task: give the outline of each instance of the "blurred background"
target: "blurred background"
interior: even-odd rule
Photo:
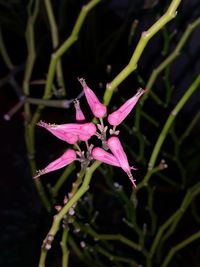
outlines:
[[[25,95],[23,87],[27,65],[28,48],[26,39],[28,20],[34,9],[34,1],[12,0],[6,1],[0,0],[0,122],[1,126],[0,151],[1,174],[0,179],[0,219],[1,228],[0,243],[0,266],[5,267],[37,266],[42,242],[51,224],[53,211],[49,214],[43,206],[33,182],[25,137],[25,126],[28,120],[22,101]],[[78,35],[78,39],[61,58],[65,90],[55,80],[51,100],[73,100],[82,90],[76,77],[83,77],[101,100],[107,85],[128,63],[143,31],[147,30],[166,10],[171,1],[149,0],[106,0],[102,0],[88,14]],[[146,266],[145,260],[140,254],[120,244],[112,244],[102,243],[89,234],[87,228],[88,223],[96,232],[113,234],[120,233],[135,241],[136,237],[128,218],[132,216],[133,200],[130,200],[131,188],[129,181],[121,170],[102,165],[94,175],[89,192],[80,201],[70,227],[71,232],[70,251],[70,266],[95,266]],[[145,247],[149,248],[159,228],[180,206],[189,188],[198,183],[200,176],[200,125],[199,90],[196,90],[177,117],[159,153],[158,163],[164,158],[168,168],[153,175],[148,189],[138,192],[136,213],[138,228],[144,233]],[[177,57],[159,73],[151,89],[155,93],[156,97],[148,97],[141,109],[139,105],[121,126],[121,138],[130,162],[139,169],[135,173],[137,181],[141,181],[147,170],[150,156],[156,141],[172,109],[200,72],[200,29],[198,24],[190,33]],[[109,112],[120,106],[124,101],[136,93],[139,87],[145,88],[153,72],[176,48],[188,25],[195,22],[200,14],[200,5],[198,0],[183,0],[179,6],[177,16],[150,40],[138,64],[138,69],[119,85],[108,107]],[[30,88],[29,97],[36,99],[42,98],[51,55],[58,47],[52,48],[51,31],[44,1],[39,1],[39,8],[34,27],[34,39],[36,56],[29,84]],[[200,221],[199,197],[197,193],[172,233],[161,245],[151,266],[159,266],[170,248],[198,230]],[[82,6],[89,2],[78,0],[60,0],[51,2],[59,36],[59,47],[70,35]],[[35,156],[37,169],[41,169],[63,152],[69,145],[57,139],[44,130],[36,128]],[[197,240],[176,254],[168,266],[189,266],[198,267],[200,263],[200,246]],[[40,118],[49,123],[66,123],[73,122],[75,117],[73,105],[70,104],[68,109],[47,107],[42,110]],[[60,266],[61,254],[59,244],[60,232],[48,256],[47,266]],[[48,196],[51,188],[63,170],[41,177],[42,183]],[[64,196],[69,189],[77,170],[73,170],[56,199],[56,204],[60,204]],[[89,120],[93,118],[84,98],[81,98],[81,104]],[[126,262],[110,256],[114,254],[131,260]],[[147,213],[151,196],[153,200],[152,212]],[[15,112],[11,111],[17,104],[22,106]],[[31,112],[35,111],[37,105],[30,105]],[[76,248],[80,250],[82,256],[78,257]],[[111,254],[107,255],[102,248]],[[150,229],[152,224],[155,229]]]

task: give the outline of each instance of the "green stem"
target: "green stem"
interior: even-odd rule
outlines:
[[[183,96],[181,98],[174,109],[173,109],[168,118],[159,136],[155,145],[148,164],[149,168],[149,169],[142,182],[138,185],[138,189],[147,184],[152,174],[151,170],[154,168],[155,164],[157,158],[163,143],[169,131],[171,126],[180,110],[182,109],[184,105],[188,100],[193,93],[198,89],[200,82],[200,75],[197,76],[197,77],[187,90]]]
[[[139,22],[136,18],[132,23],[130,31],[128,38],[128,45],[130,46],[132,41],[135,34],[135,32],[139,23]]]
[[[184,214],[184,213],[193,200],[200,192],[200,184],[198,183],[190,189],[189,188],[180,207],[179,211],[180,211],[176,217],[176,218],[172,223],[166,232],[162,234],[161,242],[159,244],[158,254],[160,254],[161,251],[164,243],[174,232],[179,222]]]
[[[67,166],[60,177],[58,179],[56,183],[52,189],[51,189],[54,199],[57,196],[58,192],[66,180],[73,171],[75,169],[75,165],[73,164],[69,164],[71,165]]]
[[[150,215],[151,219],[151,230],[150,230],[152,235],[154,235],[156,230],[157,224],[157,218],[156,214],[154,210],[154,203],[153,203],[155,198],[154,195],[155,188],[151,188],[150,185],[148,188],[147,186],[148,194],[148,211]]]
[[[79,247],[78,247],[76,243],[71,235],[69,235],[68,240],[70,246],[74,252],[81,261],[84,261],[84,256],[82,252]]]
[[[133,260],[127,257],[117,256],[113,254],[107,250],[102,248],[98,246],[95,248],[97,251],[98,252],[106,257],[112,262],[119,267],[118,262],[126,263],[130,265],[129,266],[135,267],[139,265]]]
[[[44,0],[47,13],[50,27],[52,43],[53,44],[53,48],[55,49],[57,48],[59,44],[59,40],[58,29],[56,23],[56,22],[52,8],[52,5],[50,0]],[[64,88],[64,80],[62,66],[60,58],[57,63],[56,70],[57,81],[58,83],[59,88],[65,89]],[[64,89],[63,92],[64,94]]]
[[[161,265],[161,267],[165,267],[168,266],[168,265],[175,253],[176,253],[183,248],[189,244],[195,241],[200,238],[200,231],[197,232],[186,239],[175,246],[171,248],[169,252]]]
[[[92,236],[97,240],[115,241],[117,241],[123,243],[123,244],[128,246],[135,250],[140,251],[141,251],[141,246],[137,244],[129,239],[120,234],[100,234],[95,231],[90,227],[85,226],[81,226],[82,230]]]
[[[53,224],[52,225],[45,239],[43,244],[49,244],[50,242],[50,247],[56,233],[58,232],[61,221],[66,214],[73,205],[77,203],[77,202],[87,191],[93,174],[96,169],[100,166],[101,162],[97,161],[95,161],[87,170],[85,175],[84,180],[82,184],[75,194],[71,196],[71,197],[67,203],[65,205],[60,211],[57,215],[54,216]],[[43,266],[44,267],[45,265],[45,263],[47,252],[49,248],[42,247],[41,252],[39,264],[39,267]],[[79,177],[84,174],[82,172]]]
[[[14,66],[13,65],[7,51],[4,41],[1,28],[0,29],[0,53],[8,69],[11,69],[9,70],[13,69]]]
[[[113,79],[111,83],[109,83],[106,89],[104,96],[104,105],[108,105],[117,86],[124,80],[137,68],[137,64],[141,56],[144,49],[151,38],[165,25],[176,16],[176,10],[179,5],[181,1],[182,0],[173,0],[165,14],[156,22],[146,31],[142,33],[141,37],[137,46],[127,66]]]
[[[47,107],[61,108],[65,109],[69,108],[70,104],[71,104],[71,100],[47,100],[35,98],[30,97],[26,97],[23,101],[33,105],[41,105]]]
[[[158,98],[155,98],[155,93],[151,90],[158,76],[169,64],[173,62],[174,59],[178,56],[179,56],[181,50],[187,41],[194,29],[195,29],[199,26],[200,22],[200,18],[199,18],[189,25],[188,26],[181,38],[176,47],[170,55],[156,68],[155,68],[150,76],[149,80],[147,81],[146,88],[148,88],[149,92],[149,94],[144,94],[141,99],[140,103],[141,104],[136,107],[135,122],[135,126],[139,132],[140,128],[140,123],[141,115],[141,111],[146,99],[147,99],[150,94],[156,102],[161,105],[163,105],[162,101]]]
[[[173,51],[158,67],[154,69],[147,83],[146,88],[151,89],[157,77],[166,67],[167,66],[174,61],[175,58],[180,55],[180,52],[183,47],[187,41],[194,29],[196,29],[200,24],[200,17],[193,22],[194,23],[189,24],[187,28],[181,38],[176,47]],[[144,100],[146,93],[143,97],[143,101]]]
[[[197,123],[200,119],[200,111],[198,111],[192,119],[184,133],[182,134],[178,141],[178,145],[182,144],[185,139],[189,136],[192,130]]]
[[[78,35],[85,20],[87,15],[92,8],[100,2],[100,0],[91,0],[87,5],[83,6],[81,11],[75,24],[71,34],[63,44],[56,50],[54,54],[52,54],[50,63],[47,76],[47,79],[44,92],[43,99],[49,99],[51,96],[51,91],[55,73],[57,63],[60,58],[77,40],[78,39]],[[33,127],[39,119],[41,111],[43,108],[43,106],[39,106],[36,110],[31,122],[31,127]]]
[[[62,267],[68,267],[69,255],[69,251],[67,245],[68,236],[69,232],[68,234],[69,230],[66,228],[63,229],[61,244],[59,245],[61,245],[62,253]]]
[[[156,249],[160,243],[160,241],[163,237],[164,236],[167,236],[168,238],[169,234],[168,233],[172,234],[176,226],[180,220],[183,215],[185,211],[188,207],[196,195],[200,193],[200,183],[198,183],[188,190],[178,210],[172,214],[170,218],[162,225],[160,227],[155,237],[151,247],[150,252],[151,257],[153,257],[154,253],[155,253]],[[164,235],[164,233],[169,226],[169,232],[168,232]]]
[[[27,46],[28,54],[26,62],[25,71],[23,81],[23,92],[25,96],[29,96],[30,91],[30,87],[29,86],[32,73],[35,61],[36,56],[35,47],[35,39],[34,28],[36,20],[39,10],[39,0],[36,0],[34,3],[33,11],[31,14],[32,6],[32,1],[30,1],[27,9],[29,17],[28,18],[25,36],[26,38],[26,42]],[[25,126],[25,136],[26,144],[32,175],[34,174],[36,170],[35,155],[35,146],[34,142],[33,129],[28,122],[31,117],[30,104],[26,102],[24,106],[25,110],[25,115],[26,119]],[[51,206],[40,180],[36,179],[34,181],[39,195],[46,209],[46,210],[50,212],[51,208]]]
[[[163,39],[164,39],[163,41],[163,45],[162,54],[163,56],[167,55],[167,54],[169,50],[170,41],[170,37],[167,31],[166,27],[163,27],[162,31]]]

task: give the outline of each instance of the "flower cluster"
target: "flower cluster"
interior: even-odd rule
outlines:
[[[109,129],[110,136],[107,140],[107,134],[108,126],[104,126],[103,118],[106,116],[107,112],[106,106],[102,104],[92,90],[87,85],[84,79],[82,77],[79,81],[83,88],[86,99],[94,116],[101,122],[96,125],[92,122],[86,122],[86,119],[81,109],[79,101],[75,99],[74,104],[76,112],[76,123],[64,124],[59,125],[46,123],[42,121],[36,124],[46,129],[58,138],[70,144],[74,145],[75,149],[67,149],[63,155],[51,163],[43,169],[38,171],[34,178],[37,178],[44,174],[64,167],[76,160],[81,162],[82,166],[86,167],[90,164],[91,160],[97,160],[110,165],[122,168],[127,174],[134,187],[137,188],[131,172],[131,170],[136,168],[130,166],[126,154],[118,137],[119,131],[116,131],[116,127],[125,119],[134,107],[140,98],[146,91],[140,88],[137,93],[123,104],[119,109],[108,115],[107,119],[108,123],[113,127]],[[91,144],[89,146],[88,140],[95,135],[102,141],[102,147],[95,147]],[[82,151],[78,145],[77,141],[84,141],[86,144],[87,152]]]

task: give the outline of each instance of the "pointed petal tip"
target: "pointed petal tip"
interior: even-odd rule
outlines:
[[[34,180],[39,178],[41,175],[45,174],[45,169],[41,170],[36,171],[36,175],[32,177]]]
[[[78,80],[82,86],[82,87],[86,86],[86,83],[84,78],[78,78],[80,77],[77,78]]]

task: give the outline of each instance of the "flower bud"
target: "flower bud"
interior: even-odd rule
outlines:
[[[57,170],[66,166],[73,162],[75,159],[76,161],[76,152],[74,150],[70,149],[68,149],[62,156],[52,162],[47,166],[43,169],[38,171],[37,173],[33,178],[35,179],[44,174]]]
[[[110,137],[107,142],[107,145],[111,151],[118,161],[122,169],[126,172],[134,187],[136,188],[135,180],[133,178],[131,172],[132,167],[129,166],[128,160],[126,155],[124,151],[120,141],[118,137],[112,136],[114,137]]]
[[[141,87],[136,94],[131,98],[124,103],[121,107],[109,115],[108,116],[108,121],[110,125],[114,126],[118,126],[128,115],[132,110],[138,101],[139,99],[145,92]]]
[[[88,103],[95,117],[100,118],[101,118],[106,115],[107,110],[105,105],[104,105],[101,103],[100,102],[94,93],[87,85],[84,79],[82,78],[80,78],[79,81],[80,82],[82,86]]]

